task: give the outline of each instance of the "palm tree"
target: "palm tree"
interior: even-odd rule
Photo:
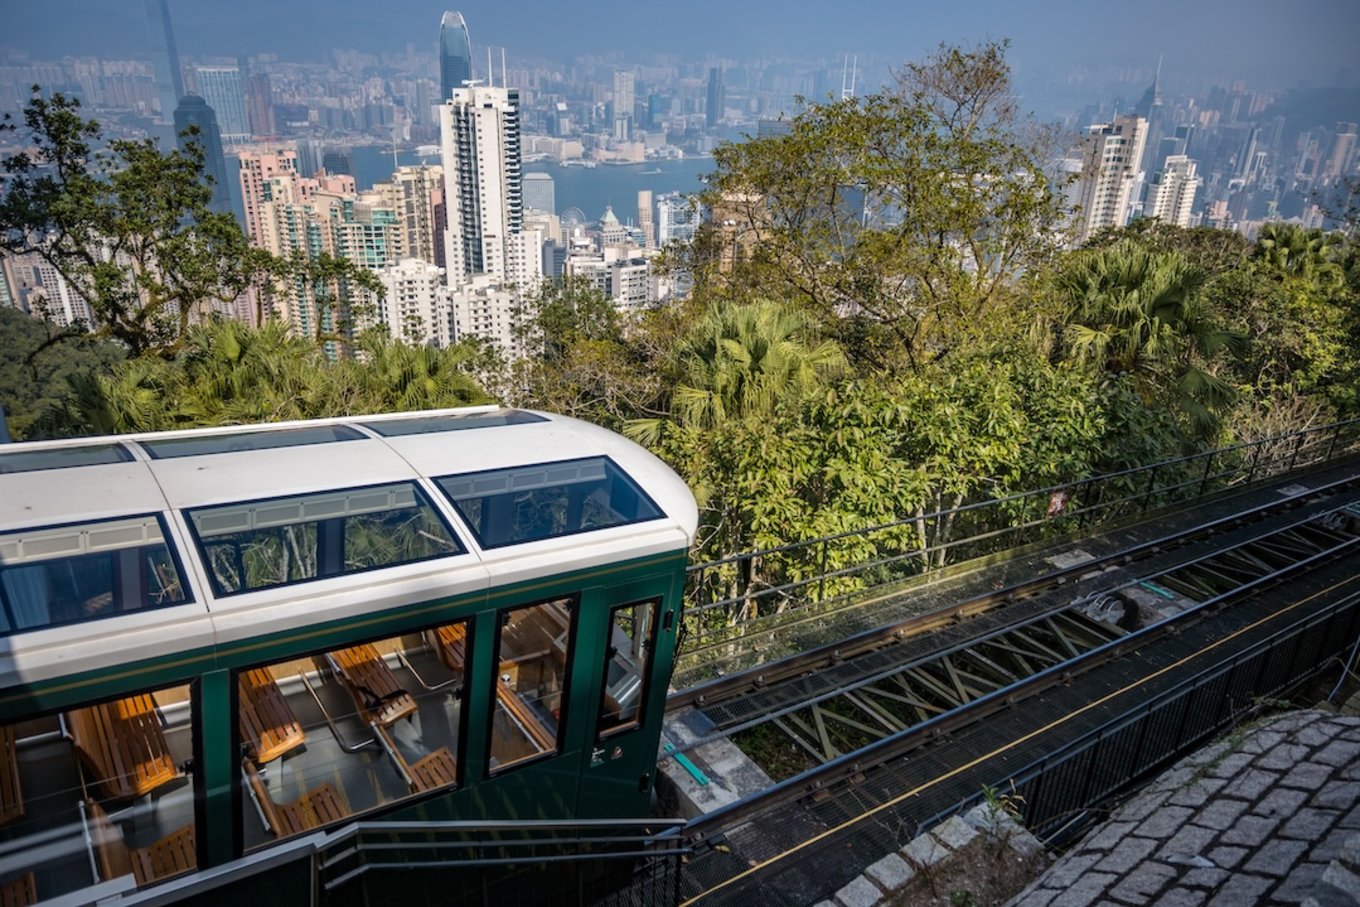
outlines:
[[[1345,277],[1336,260],[1343,244],[1340,233],[1327,233],[1318,228],[1306,229],[1294,223],[1273,222],[1264,225],[1258,233],[1256,255],[1279,273],[1316,283],[1320,288],[1331,289],[1340,285]]]
[[[1128,374],[1146,403],[1159,399],[1185,414],[1198,435],[1216,428],[1217,414],[1233,400],[1233,387],[1205,368],[1219,352],[1241,353],[1245,347],[1245,337],[1214,325],[1199,298],[1209,276],[1176,252],[1154,252],[1134,242],[1124,241],[1111,246],[1078,254],[1073,265],[1058,274],[1056,284],[1067,310],[1063,331],[1067,355],[1075,361],[1102,369],[1112,375]]]
[[[797,398],[846,366],[841,350],[834,342],[814,340],[809,319],[799,311],[769,300],[743,305],[715,303],[681,343],[674,356],[680,376],[672,400],[672,419],[683,426],[709,429],[731,420],[757,420],[772,414],[779,402]],[[624,433],[645,443],[657,441],[661,427],[660,419],[646,419],[629,421]]]

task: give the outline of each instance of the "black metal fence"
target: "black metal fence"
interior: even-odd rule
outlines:
[[[1215,492],[1360,453],[1360,419],[1354,419],[1026,492],[908,516],[893,522],[691,565],[687,573],[684,652],[741,638],[773,615],[784,616],[850,596],[861,590],[908,578],[955,563],[1120,522],[1163,507],[1192,502]]]

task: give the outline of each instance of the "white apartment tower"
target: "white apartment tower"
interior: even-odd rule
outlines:
[[[1150,186],[1144,213],[1147,217],[1158,218],[1164,223],[1185,227],[1191,226],[1191,211],[1197,190],[1202,181],[1196,172],[1196,163],[1184,155],[1170,155]]]
[[[1135,190],[1140,176],[1140,164],[1147,132],[1147,120],[1136,116],[1119,116],[1110,123],[1093,125],[1083,137],[1081,147],[1081,168],[1076,192],[1077,218],[1077,242],[1083,241],[1104,227],[1122,226],[1128,222]]]
[[[393,336],[412,344],[448,346],[452,340],[451,294],[445,283],[443,269],[420,259],[408,258],[387,267],[378,273],[386,292],[381,304],[381,320],[388,325]]]

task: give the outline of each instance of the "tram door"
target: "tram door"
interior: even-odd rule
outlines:
[[[578,658],[593,658],[591,688],[586,699],[577,701],[591,727],[589,744],[585,749],[576,811],[580,818],[646,817],[650,805],[665,697],[675,649],[675,619],[664,606],[664,583],[638,583],[604,590],[592,607],[584,608],[581,643],[589,632],[595,645],[579,645]]]

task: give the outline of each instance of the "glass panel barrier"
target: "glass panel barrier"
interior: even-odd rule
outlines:
[[[618,606],[611,611],[608,642],[605,648],[604,687],[597,732],[603,737],[617,731],[636,727],[643,721],[642,708],[646,698],[651,655],[655,641],[660,602],[654,600]]]
[[[566,669],[569,659],[570,627],[575,604],[573,599],[562,599],[503,612],[498,641],[499,660],[496,681],[496,701],[490,746],[491,772],[495,772],[557,751]]]

